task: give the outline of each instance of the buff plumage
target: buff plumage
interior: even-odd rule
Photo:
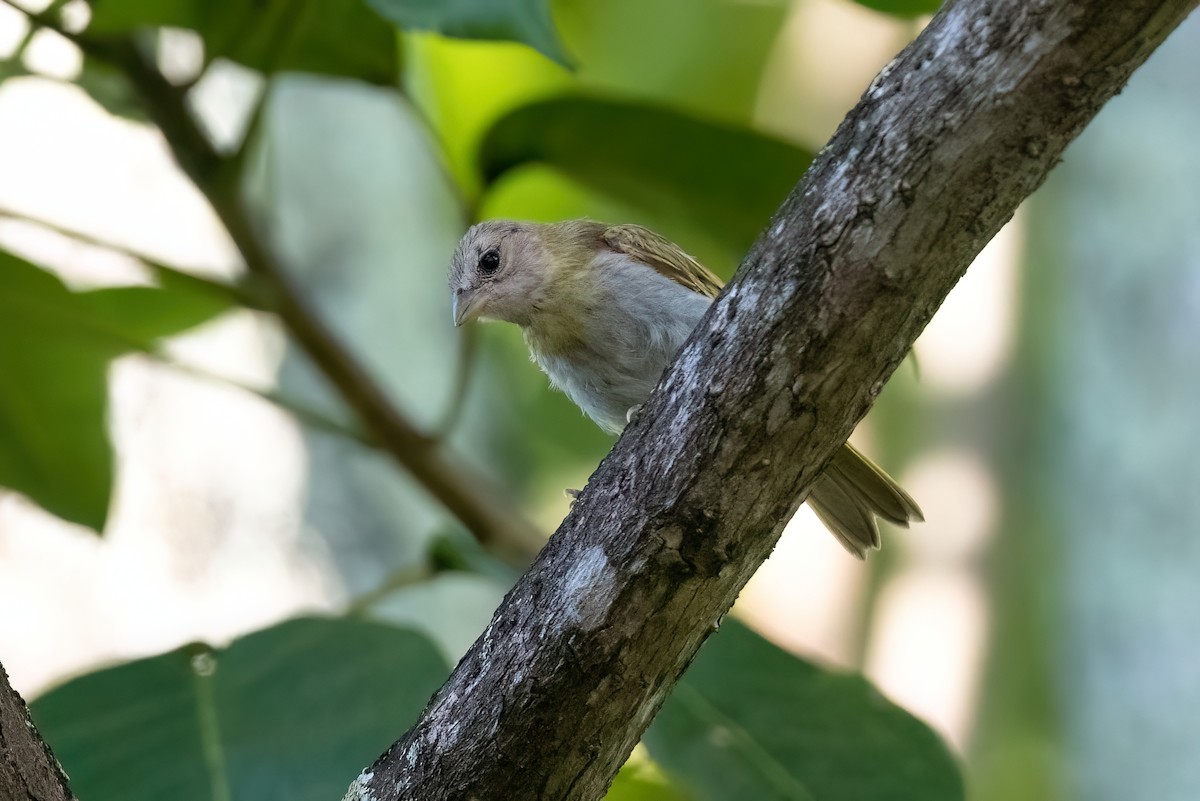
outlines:
[[[551,224],[495,220],[474,225],[462,238],[451,263],[450,283],[456,325],[478,318],[503,320],[521,326],[532,356],[549,378],[601,427],[615,434],[625,426],[629,414],[647,398],[676,351],[683,344],[722,286],[720,280],[675,244],[639,225],[608,225],[584,219]],[[890,477],[848,444],[837,453],[810,493],[809,504],[845,548],[860,558],[880,544],[876,516],[902,526],[922,518],[918,506]]]

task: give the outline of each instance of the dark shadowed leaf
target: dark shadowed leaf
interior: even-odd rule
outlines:
[[[411,723],[449,671],[431,643],[416,633],[384,625],[352,620],[298,619],[250,635],[217,652],[198,645],[87,675],[50,692],[32,704],[33,718],[71,778],[72,789],[89,801],[212,801],[327,801],[340,798],[356,774],[373,760]]]
[[[399,70],[397,38],[394,29],[358,0],[262,0],[250,4],[241,0],[93,0],[93,18],[88,30],[99,35],[122,34],[141,27],[171,26],[197,31],[204,41],[206,60],[222,57],[265,72],[290,71],[312,72],[358,78],[378,84],[395,84]]]
[[[136,90],[125,75],[110,65],[92,58],[84,56],[81,70],[74,82],[97,103],[111,114],[140,121],[149,120]]]
[[[110,360],[124,353],[151,349],[158,339],[190,328],[228,309],[228,301],[183,282],[159,287],[122,287],[73,294],[53,275],[11,255],[0,252],[0,486],[21,492],[53,514],[100,531],[107,516],[112,477],[112,454],[106,431],[107,371]]]
[[[590,187],[653,212],[678,216],[681,212],[740,252],[748,248],[812,159],[809,153],[793,145],[744,128],[702,120],[674,110],[614,100],[580,97],[563,97],[523,106],[503,117],[489,131],[481,148],[482,167],[490,182],[511,169],[527,163],[546,163]]]
[[[559,63],[565,63],[566,57],[552,20],[548,0],[457,0],[451,3],[444,0],[364,0],[380,14],[402,28],[433,31],[455,38],[512,41],[526,44]]]
[[[747,799],[787,799],[797,801],[961,801],[965,794],[957,765],[944,744],[929,727],[889,701],[861,676],[825,670],[788,654],[736,622],[728,621],[700,652],[643,740],[656,761],[700,801],[743,801]]]

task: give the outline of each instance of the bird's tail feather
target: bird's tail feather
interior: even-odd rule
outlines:
[[[811,491],[808,501],[811,508],[845,548],[858,558],[865,558],[867,551],[881,545],[875,516],[906,528],[910,522],[924,520],[922,512],[910,496],[880,468],[847,443],[835,455]]]

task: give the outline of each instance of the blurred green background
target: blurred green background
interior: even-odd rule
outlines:
[[[577,216],[650,225],[727,277],[808,162],[876,73],[926,24],[937,3],[911,0],[519,0],[440,3],[430,0],[70,0],[45,7],[47,30],[0,3],[0,491],[0,658],[84,800],[333,798],[407,726],[485,625],[520,566],[485,549],[410,475],[368,442],[346,401],[246,279],[224,216],[172,159],[154,110],[111,48],[131,46],[200,123],[274,259],[414,425],[464,462],[462,481],[499,486],[503,504],[549,534],[568,509],[563,488],[582,486],[612,443],[531,365],[517,329],[495,324],[461,332],[451,325],[444,270],[457,239],[472,221],[499,216],[552,220]],[[856,437],[923,505],[928,523],[886,534],[885,549],[863,565],[848,557],[803,509],[671,699],[609,794],[615,801],[785,799],[1193,799],[1200,796],[1200,640],[1195,436],[1200,326],[1200,24],[1193,18],[1133,77],[955,289]]]

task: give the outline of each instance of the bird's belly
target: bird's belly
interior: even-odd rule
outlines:
[[[602,428],[611,433],[618,433],[625,427],[629,410],[642,403],[652,391],[668,361],[670,354],[663,354],[661,359],[639,359],[635,364],[613,364],[604,359],[580,359],[576,353],[571,356],[548,355],[537,358],[538,363],[547,374],[553,386],[561,390],[592,419]]]
[[[571,331],[569,336],[549,336],[549,325],[526,328],[526,339],[534,358],[553,383],[604,429],[615,434],[625,427],[629,410],[647,399],[678,348],[683,344],[711,301],[638,263],[625,261],[609,265],[598,274],[603,280],[589,304],[560,329]]]

